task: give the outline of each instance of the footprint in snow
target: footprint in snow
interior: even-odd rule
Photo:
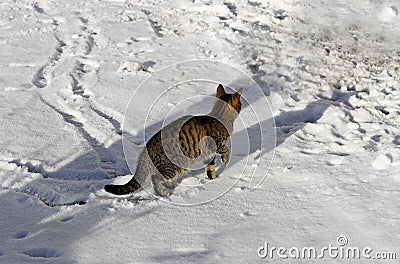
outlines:
[[[67,216],[63,218],[59,221],[63,222],[67,222],[73,219],[75,217],[73,216]]]
[[[249,211],[247,211],[239,214],[241,218],[242,217],[248,217],[256,215],[255,214]]]
[[[29,233],[29,231],[24,231],[26,230],[18,232],[14,235],[14,237],[12,238],[17,239],[21,239],[27,237]]]
[[[35,248],[23,252],[25,255],[36,258],[56,258],[61,256],[63,255],[54,249],[48,248]]]
[[[372,167],[378,170],[382,170],[386,169],[388,165],[389,165],[393,162],[393,158],[391,154],[388,154],[384,155],[380,154],[372,163]]]
[[[391,22],[394,18],[394,17],[398,15],[398,11],[397,7],[393,5],[393,6],[383,8],[377,15],[378,20],[382,22]]]

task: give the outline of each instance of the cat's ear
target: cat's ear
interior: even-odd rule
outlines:
[[[217,88],[216,95],[217,98],[221,97],[224,93],[225,95],[225,91],[224,88],[220,83]]]
[[[237,90],[237,92],[232,96],[236,99],[240,99],[240,98],[242,94],[243,89],[241,88]]]

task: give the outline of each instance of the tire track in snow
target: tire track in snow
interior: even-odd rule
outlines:
[[[66,123],[73,125],[76,129],[95,151],[98,157],[101,169],[102,169],[108,174],[106,175],[115,176],[116,174],[116,170],[117,170],[115,162],[110,159],[107,154],[107,148],[88,132],[85,130],[83,123],[79,122],[75,116],[67,113],[61,110],[55,106],[51,104],[45,100],[39,95],[41,101],[46,105],[52,109],[61,116]]]
[[[85,89],[83,84],[79,81],[83,75],[91,72],[85,71],[85,64],[78,60],[75,63],[75,68],[70,75],[72,80],[71,84],[71,88],[74,95],[78,95],[85,99],[84,102],[88,103],[91,110],[98,115],[110,123],[113,127],[116,134],[122,136],[121,123],[113,117],[101,110],[94,106],[89,99],[91,97],[85,93]],[[92,51],[94,46],[96,45],[94,37],[92,36],[93,32],[89,26],[89,19],[84,18],[79,16],[79,19],[83,25],[82,25],[81,29],[82,29],[86,36],[85,43],[85,47],[83,51],[83,56],[89,55]]]
[[[39,69],[34,75],[32,80],[32,84],[36,86],[38,88],[42,88],[46,87],[49,83],[50,82],[49,78],[54,68],[60,61],[65,49],[67,46],[65,42],[60,39],[56,36],[55,37],[58,43],[56,46],[54,54],[53,54],[45,65],[39,68]]]
[[[92,110],[98,115],[106,120],[113,126],[115,131],[118,135],[122,135],[121,123],[117,120],[111,116],[94,107],[93,104],[90,104],[90,109]]]
[[[77,50],[77,59],[71,63],[72,69],[66,71],[65,75],[71,78],[71,86],[72,94],[80,96],[84,99],[81,103],[85,104],[89,104],[89,109],[111,124],[118,136],[122,136],[121,127],[121,123],[114,118],[94,106],[89,99],[89,95],[85,93],[85,88],[81,81],[84,75],[93,71],[90,68],[86,70],[86,56],[90,55],[93,49],[96,44],[93,35],[97,34],[89,27],[89,19],[78,17],[81,24],[80,26],[82,38],[75,42],[67,43],[56,36],[57,44],[55,53],[51,56],[47,63],[38,70],[34,76],[32,82],[37,88],[45,88],[52,80],[51,75],[54,71],[61,61],[63,55],[69,55],[65,51],[68,47],[68,51]],[[39,96],[42,102],[60,115],[66,123],[72,124],[82,136],[95,151],[99,160],[100,168],[108,175],[112,177],[117,175],[118,168],[116,162],[111,160],[110,156],[107,149],[97,138],[93,136],[84,128],[84,124],[77,119],[74,115],[68,113],[68,110],[64,111],[51,104]],[[29,171],[35,172],[38,169],[32,167],[28,164],[18,164],[27,166]],[[47,14],[42,8],[43,14]]]

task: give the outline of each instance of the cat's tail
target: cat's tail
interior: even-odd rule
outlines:
[[[140,184],[134,179],[136,178],[132,178],[127,184],[123,185],[107,185],[104,187],[107,192],[117,195],[125,195],[134,192],[140,188]]]
[[[145,168],[138,166],[136,170],[135,174],[129,182],[123,185],[107,185],[104,187],[107,192],[117,195],[125,195],[134,192],[139,189],[141,188],[141,187],[144,183],[146,179],[147,175]]]

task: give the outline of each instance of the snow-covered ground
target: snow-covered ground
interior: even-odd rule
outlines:
[[[311,262],[299,259],[259,258],[258,249],[265,245],[290,248],[338,246],[337,237],[346,235],[348,246],[373,249],[372,256],[379,251],[397,253],[397,260],[363,259],[361,263],[396,263],[400,257],[400,48],[400,3],[396,1],[366,0],[246,1],[189,0],[105,1],[6,1],[0,2],[0,200],[0,263],[278,263]],[[103,185],[111,183],[123,183],[129,180],[144,139],[157,131],[169,112],[171,119],[189,113],[208,113],[218,81],[237,89],[243,85],[246,100],[232,138],[233,154],[230,165],[225,168],[217,180],[208,181],[200,170],[188,175],[170,198],[155,199],[144,191],[125,197],[115,197],[104,192]],[[326,257],[313,263],[349,263],[355,261]],[[175,205],[199,202],[204,204],[191,206]],[[245,133],[249,133],[250,144],[243,141]],[[212,61],[224,67],[211,67]],[[195,77],[206,80],[184,81]],[[247,80],[249,75],[257,84]]]

